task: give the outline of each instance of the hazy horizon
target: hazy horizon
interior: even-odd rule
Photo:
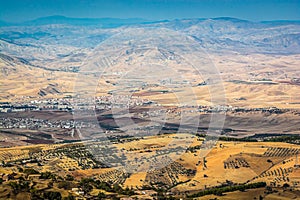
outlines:
[[[38,18],[58,15],[73,18],[119,18],[123,19],[134,18],[140,18],[150,20],[168,20],[190,18],[206,18],[229,17],[253,21],[293,20],[300,20],[300,0],[290,0],[286,1],[278,0],[269,0],[265,1],[249,0],[244,1],[238,0],[223,0],[219,1],[205,0],[198,1],[196,0],[156,0],[152,1],[146,0],[139,1],[135,0],[127,0],[123,1],[119,0],[105,1],[102,0],[98,1],[91,0],[85,1],[78,0],[72,1],[68,0],[60,1],[56,0],[50,1],[44,1],[30,0],[18,1],[15,0],[11,1],[1,1],[2,5],[0,9],[0,20],[8,22],[16,23],[33,20]]]
[[[221,18],[228,19],[235,19],[252,22],[261,22],[284,21],[282,22],[287,21],[296,22],[300,21],[300,19],[278,19],[262,20],[256,21],[258,20],[251,20],[242,18],[226,16],[206,17],[191,17],[168,19],[152,19],[136,17],[126,18],[127,17],[122,18],[114,17],[73,17],[62,15],[46,15],[48,16],[43,16],[23,21],[14,22],[0,19],[0,21],[10,24],[14,25],[15,24],[21,24],[37,20],[55,18],[59,18],[69,20],[67,19],[89,20],[106,19],[125,20],[140,20],[143,22],[152,22],[167,21],[180,20],[207,19],[223,19]]]

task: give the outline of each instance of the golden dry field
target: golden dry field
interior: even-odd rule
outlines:
[[[298,81],[299,73],[298,67],[300,63],[299,55],[276,55],[254,54],[249,55],[235,54],[221,55],[223,54],[210,54],[211,60],[219,72],[219,76],[223,81],[224,90],[220,88],[217,92],[225,94],[227,104],[232,106],[258,108],[259,107],[272,107],[296,109],[299,108],[300,100],[295,94],[300,93]],[[122,74],[118,75],[104,74],[100,77],[96,77],[91,74],[82,74],[78,75],[72,72],[52,71],[27,65],[16,61],[12,64],[0,59],[1,77],[0,81],[1,87],[1,101],[13,101],[25,99],[57,98],[80,93],[81,88],[87,91],[96,91],[95,96],[107,95],[108,93],[124,86],[116,84],[116,80],[122,78]],[[145,88],[139,89],[133,95],[156,101],[164,105],[174,105],[178,104],[178,95],[184,102],[190,99],[195,99],[199,105],[211,105],[211,97],[213,88],[208,85],[196,86],[200,83],[206,80],[205,75],[201,76],[195,71],[185,71],[184,74],[191,82],[186,85],[182,85],[177,89],[164,88],[160,86],[155,86],[151,85],[152,81],[149,76],[149,85]],[[117,70],[118,73],[122,73],[122,65],[117,65],[110,70]],[[177,65],[174,63],[175,72],[181,73],[182,69],[176,69]],[[191,89],[195,94],[187,92]],[[98,86],[93,82],[98,81]],[[135,81],[129,79],[126,81]],[[169,92],[160,92],[165,90]]]
[[[205,189],[213,188],[227,183],[238,184],[248,184],[260,182],[266,182],[267,186],[272,187],[275,192],[266,193],[264,189],[248,189],[244,192],[235,192],[225,193],[225,196],[218,196],[217,199],[227,199],[234,198],[241,194],[241,199],[249,199],[249,196],[257,196],[262,195],[267,199],[287,199],[299,195],[300,181],[300,169],[297,165],[297,156],[300,151],[300,146],[281,142],[251,142],[229,141],[218,141],[212,149],[200,149],[198,148],[206,139],[188,134],[167,134],[159,136],[151,136],[136,140],[122,140],[122,142],[111,144],[111,147],[121,150],[126,150],[127,161],[132,165],[137,165],[142,161],[137,161],[142,158],[144,164],[138,168],[141,172],[135,172],[127,173],[122,167],[93,169],[86,166],[92,166],[94,161],[92,157],[86,158],[83,143],[47,145],[34,145],[0,149],[0,158],[7,164],[0,166],[1,174],[8,174],[15,173],[15,177],[25,176],[27,180],[30,176],[19,170],[33,169],[39,172],[50,172],[64,178],[67,174],[71,175],[76,179],[72,182],[76,185],[76,181],[80,181],[82,178],[93,177],[97,180],[118,183],[124,188],[128,187],[138,191],[143,187],[150,186],[155,187],[162,183],[167,187],[172,188],[168,191],[178,197],[182,196],[194,194]],[[147,171],[143,171],[151,162],[147,163],[147,158],[156,157],[158,162],[168,161],[163,156],[159,157],[159,151],[165,147],[172,149],[177,147],[169,145],[173,143],[181,146],[185,138],[191,138],[192,142],[186,152],[179,156],[176,160],[166,163],[162,168],[158,168]],[[0,187],[4,191],[2,197],[7,196],[10,190],[6,181]],[[53,190],[61,191],[63,196],[68,196],[70,189],[65,191],[57,188],[59,183],[54,183]],[[50,181],[41,179],[36,188],[43,188]],[[287,191],[282,189],[286,183],[293,190]],[[98,194],[100,190],[94,189],[91,195]],[[38,163],[29,161],[34,158],[38,159]],[[206,196],[202,199],[207,199],[214,198],[214,196]],[[73,152],[81,152],[74,157]],[[168,156],[172,158],[172,152]]]

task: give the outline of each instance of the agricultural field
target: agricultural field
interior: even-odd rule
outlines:
[[[35,145],[23,147],[0,149],[0,155],[2,162],[0,170],[2,183],[0,187],[2,191],[0,198],[17,198],[21,195],[24,200],[33,195],[47,195],[49,191],[59,191],[63,198],[72,195],[86,198],[101,194],[120,197],[128,195],[139,197],[155,198],[160,195],[171,196],[179,198],[190,198],[198,196],[208,200],[214,193],[203,195],[201,191],[213,191],[219,188],[225,188],[224,196],[216,198],[229,199],[239,193],[235,191],[229,192],[228,188],[236,188],[245,187],[246,193],[241,193],[246,196],[252,194],[258,196],[271,197],[276,196],[286,198],[298,195],[300,187],[300,170],[298,162],[298,155],[300,149],[298,145],[280,142],[253,142],[231,141],[218,141],[211,150],[200,148],[206,139],[199,135],[183,134],[165,134],[158,136],[151,136],[133,140],[126,139],[106,145],[106,149],[110,149],[110,157],[116,159],[109,159],[111,166],[108,165],[107,160],[100,159],[102,142],[98,141],[81,142],[69,144]],[[175,144],[182,146],[180,141],[189,137],[192,139],[192,144],[176,158],[177,146],[168,146],[173,141],[179,140]],[[12,185],[13,181],[20,184],[24,182],[30,184],[15,196],[14,191],[16,186]],[[172,150],[166,152],[162,151],[166,146]],[[158,163],[155,167],[152,161]],[[96,146],[100,153],[96,153]],[[124,161],[121,166],[120,159]]]

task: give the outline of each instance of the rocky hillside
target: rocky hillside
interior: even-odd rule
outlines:
[[[103,41],[109,37],[127,28],[168,28],[194,37],[206,51],[228,53],[236,52],[246,54],[251,53],[274,54],[296,54],[300,53],[300,22],[296,21],[253,22],[232,18],[194,19],[188,19],[168,21],[148,21],[140,19],[130,19],[126,20],[118,19],[80,19],[68,18],[60,16],[52,16],[18,24],[0,23],[0,52],[11,55],[24,58],[36,65],[65,70],[73,70],[72,67],[79,66],[86,56],[86,54]]]

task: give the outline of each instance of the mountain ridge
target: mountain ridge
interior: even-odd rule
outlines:
[[[296,54],[300,54],[300,24],[294,21],[255,22],[229,17],[182,19],[155,21],[149,21],[137,18],[133,19],[99,18],[89,19],[91,18],[70,18],[63,16],[51,16],[27,22],[27,26],[6,26],[0,27],[0,49],[3,53],[26,59],[36,66],[46,66],[52,69],[66,69],[78,67],[85,56],[102,42],[108,38],[129,28],[137,28],[141,30],[151,28],[159,29],[166,28],[191,37],[195,39],[202,47],[210,52],[237,52],[246,54],[251,53],[274,54],[283,55]],[[84,26],[89,20],[90,24]]]
[[[152,20],[141,18],[113,18],[109,17],[97,18],[83,18],[69,17],[61,15],[53,15],[49,16],[41,17],[34,19],[21,22],[11,22],[0,20],[0,27],[3,26],[37,26],[41,25],[58,24],[81,25],[103,25],[109,27],[116,27],[124,25],[142,24],[168,22],[172,22],[186,20],[195,20],[200,21],[211,20],[222,21],[220,20],[236,22],[253,23],[258,23],[269,24],[271,23],[280,25],[287,24],[300,24],[300,20],[276,20],[258,21],[254,21],[243,19],[231,17],[225,17],[227,16],[222,17],[202,18],[186,18],[159,20]]]

